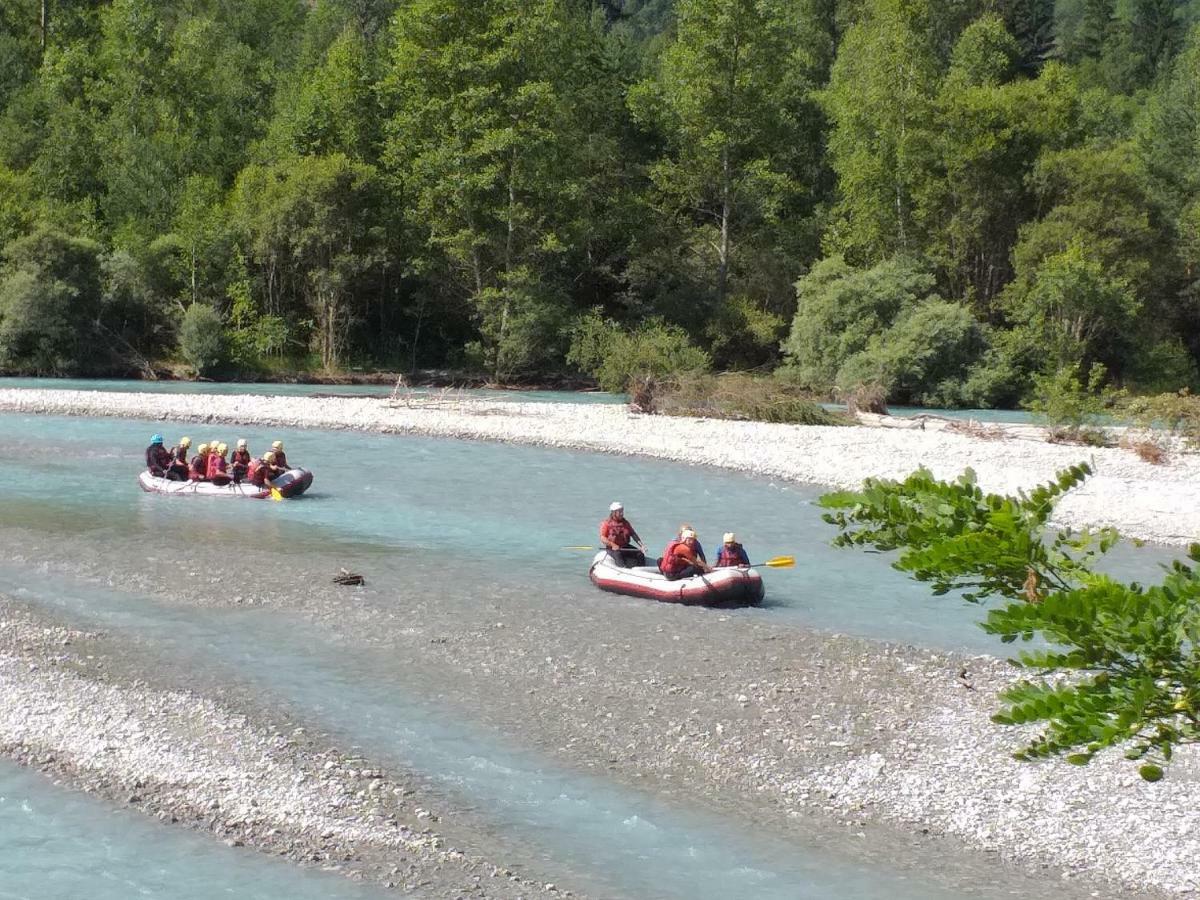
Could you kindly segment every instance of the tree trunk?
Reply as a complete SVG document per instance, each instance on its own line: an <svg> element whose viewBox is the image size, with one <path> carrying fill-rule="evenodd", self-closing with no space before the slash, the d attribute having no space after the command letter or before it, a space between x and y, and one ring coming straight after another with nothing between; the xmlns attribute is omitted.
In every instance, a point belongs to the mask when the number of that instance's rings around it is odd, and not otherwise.
<svg viewBox="0 0 1200 900"><path fill-rule="evenodd" d="M729 223L731 211L731 178L728 146L723 150L722 159L722 205L720 229L719 263L718 276L718 302L723 305L726 297L727 287L729 256Z"/></svg>
<svg viewBox="0 0 1200 900"><path fill-rule="evenodd" d="M49 0L41 0L40 9L40 49L43 57L47 48L49 21Z"/></svg>
<svg viewBox="0 0 1200 900"><path fill-rule="evenodd" d="M517 162L515 148L510 161L510 171L508 181L508 194L507 227L504 256L505 277L500 324L495 352L493 379L499 384L503 368L503 350L510 308L511 275L515 227L515 171Z"/></svg>

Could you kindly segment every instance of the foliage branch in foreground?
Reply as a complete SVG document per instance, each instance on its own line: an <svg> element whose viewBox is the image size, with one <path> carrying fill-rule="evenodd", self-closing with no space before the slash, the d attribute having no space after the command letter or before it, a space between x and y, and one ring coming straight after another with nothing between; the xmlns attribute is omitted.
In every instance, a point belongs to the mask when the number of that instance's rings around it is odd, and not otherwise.
<svg viewBox="0 0 1200 900"><path fill-rule="evenodd" d="M900 552L893 566L932 586L936 596L958 589L970 603L997 602L982 627L1005 643L1041 639L1043 647L1022 652L1014 663L1039 674L1037 678L1022 680L1000 693L1005 705L992 719L1004 725L1042 725L1042 731L1014 755L1025 760L1065 754L1067 761L1083 766L1103 749L1123 745L1128 759L1143 761L1139 771L1144 779L1158 781L1176 746L1200 741L1200 570L1187 563L1173 562L1159 584L1124 583L1096 570L1097 560L1119 540L1115 529L1073 533L1054 529L1047 525L1057 502L1092 473L1085 463L1060 472L1056 480L1014 497L983 493L970 469L953 482L939 481L923 467L903 481L868 479L860 491L830 493L821 498L826 521L841 530L834 545ZM1190 561L1200 563L1200 544L1190 546Z"/></svg>

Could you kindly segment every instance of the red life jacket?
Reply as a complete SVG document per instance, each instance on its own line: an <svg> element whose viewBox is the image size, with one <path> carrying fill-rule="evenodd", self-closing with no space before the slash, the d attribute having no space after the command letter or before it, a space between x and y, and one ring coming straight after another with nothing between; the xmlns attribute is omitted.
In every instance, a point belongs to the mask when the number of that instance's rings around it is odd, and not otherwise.
<svg viewBox="0 0 1200 900"><path fill-rule="evenodd" d="M282 471L286 471L288 467L286 456L283 450L275 450L275 465Z"/></svg>
<svg viewBox="0 0 1200 900"><path fill-rule="evenodd" d="M235 450L231 457L231 462L235 464L239 464L247 467L251 461L251 456L248 450Z"/></svg>
<svg viewBox="0 0 1200 900"><path fill-rule="evenodd" d="M735 567L749 564L742 545L736 543L731 545L723 545L719 554L717 562L717 567Z"/></svg>
<svg viewBox="0 0 1200 900"><path fill-rule="evenodd" d="M665 575L675 575L693 563L686 558L677 554L676 550L681 546L686 546L684 541L675 538L667 546L662 556L661 569Z"/></svg>
<svg viewBox="0 0 1200 900"><path fill-rule="evenodd" d="M609 518L601 522L600 532L603 537L621 547L625 547L630 544L633 532L633 527L628 521L623 519L619 521Z"/></svg>
<svg viewBox="0 0 1200 900"><path fill-rule="evenodd" d="M266 465L261 459L255 458L250 461L247 471L247 479L251 484L261 487L265 486L268 472Z"/></svg>
<svg viewBox="0 0 1200 900"><path fill-rule="evenodd" d="M218 475L222 475L226 473L226 461L217 454L209 453L207 469L206 475L208 479L211 480Z"/></svg>

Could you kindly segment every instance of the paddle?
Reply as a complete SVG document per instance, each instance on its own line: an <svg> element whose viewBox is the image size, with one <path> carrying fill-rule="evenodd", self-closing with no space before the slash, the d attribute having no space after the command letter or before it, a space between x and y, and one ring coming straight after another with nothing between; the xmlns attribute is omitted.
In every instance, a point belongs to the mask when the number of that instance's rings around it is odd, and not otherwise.
<svg viewBox="0 0 1200 900"><path fill-rule="evenodd" d="M270 499L274 501L279 502L283 500L284 498L280 491L276 488L272 486L270 490Z"/></svg>
<svg viewBox="0 0 1200 900"><path fill-rule="evenodd" d="M569 546L560 548L565 551L587 551L606 550L611 549L606 547L598 547L591 545L581 545L577 546ZM645 552L644 547L628 547L622 548L616 552Z"/></svg>
<svg viewBox="0 0 1200 900"><path fill-rule="evenodd" d="M760 563L749 566L748 568L766 567L775 568L791 568L795 566L795 557L791 556L778 556Z"/></svg>

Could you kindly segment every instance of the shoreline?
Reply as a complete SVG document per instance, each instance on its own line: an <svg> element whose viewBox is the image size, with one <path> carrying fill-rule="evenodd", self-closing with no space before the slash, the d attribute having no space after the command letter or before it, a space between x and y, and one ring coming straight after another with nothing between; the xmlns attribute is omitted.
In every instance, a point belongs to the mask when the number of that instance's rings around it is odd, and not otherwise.
<svg viewBox="0 0 1200 900"><path fill-rule="evenodd" d="M852 490L868 477L904 478L922 464L942 478L955 478L970 466L985 490L1012 493L1052 479L1057 471L1082 461L1091 461L1096 474L1062 501L1056 509L1055 524L1073 528L1115 526L1127 537L1170 545L1185 545L1200 539L1200 454L1176 452L1166 464L1152 466L1125 449L1080 447L1018 439L987 439L945 430L854 426L826 427L643 415L618 405L547 404L459 398L266 397L258 396L125 393L0 388L0 412L77 416L100 416L184 423L216 423L344 430L441 438L468 439L647 457L694 465L706 465L812 485Z"/></svg>

